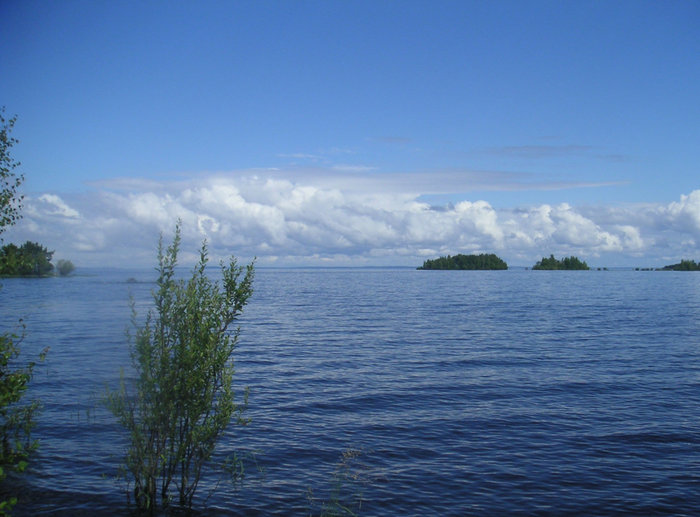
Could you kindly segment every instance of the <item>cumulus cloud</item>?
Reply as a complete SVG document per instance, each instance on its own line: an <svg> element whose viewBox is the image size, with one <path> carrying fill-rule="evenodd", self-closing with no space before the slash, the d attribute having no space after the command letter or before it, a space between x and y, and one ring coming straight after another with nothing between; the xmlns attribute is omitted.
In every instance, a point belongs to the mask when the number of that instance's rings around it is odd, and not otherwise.
<svg viewBox="0 0 700 517"><path fill-rule="evenodd" d="M697 190L688 195L682 195L679 202L671 203L665 210L669 221L677 227L681 231L697 234L700 233L700 190Z"/></svg>
<svg viewBox="0 0 700 517"><path fill-rule="evenodd" d="M348 177L306 173L296 179L277 171L249 171L245 173L211 175L180 182L120 182L110 185L104 184L88 194L70 196L47 193L25 199L24 219L6 234L6 241L38 240L57 251L56 255L84 265L152 265L158 233L170 234L177 219L183 220L184 249L196 250L199 241L207 238L213 256L235 255L246 259L257 255L260 264L314 264L318 263L416 265L429 256L450 253L496 252L512 265L529 265L542 256L575 254L593 263L606 260L624 264L642 257L654 262L668 256L700 258L700 190L691 192L673 203L618 206L577 207L567 204L496 208L484 199L473 199L437 208L419 200L434 176L392 175L348 172ZM440 175L450 189L465 179L453 173Z"/></svg>

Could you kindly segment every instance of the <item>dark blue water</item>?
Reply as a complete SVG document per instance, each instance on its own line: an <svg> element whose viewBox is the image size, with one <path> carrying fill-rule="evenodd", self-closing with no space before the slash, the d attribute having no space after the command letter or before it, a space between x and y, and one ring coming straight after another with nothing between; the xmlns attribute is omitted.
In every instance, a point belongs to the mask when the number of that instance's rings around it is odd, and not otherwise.
<svg viewBox="0 0 700 517"><path fill-rule="evenodd" d="M235 451L248 459L246 480L240 487L211 475L199 492L204 498L217 481L218 489L207 501L199 500L204 515L306 515L316 513L334 485L333 474L344 450L362 451L343 488L362 499L362 515L700 515L700 273L612 271L602 272L351 270L258 270L253 298L240 322L242 331L236 358L238 387L250 386L249 426L231 428L218 450L221 458ZM4 329L21 316L28 327L22 350L31 355L50 345L46 365L39 370L31 391L45 402L36 433L42 444L29 475L19 482L23 501L17 515L127 515L123 483L114 478L126 440L116 422L98 403L106 385L116 386L121 368L130 366L125 331L130 319L130 292L142 314L148 308L154 275L149 271L103 271L70 278L33 280L7 279L0 291L0 316Z"/></svg>

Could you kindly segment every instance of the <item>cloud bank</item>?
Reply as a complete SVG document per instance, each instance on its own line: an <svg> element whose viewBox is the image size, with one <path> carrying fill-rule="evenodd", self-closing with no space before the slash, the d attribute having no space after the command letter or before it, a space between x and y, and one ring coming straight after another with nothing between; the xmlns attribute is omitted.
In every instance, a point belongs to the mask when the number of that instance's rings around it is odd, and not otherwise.
<svg viewBox="0 0 700 517"><path fill-rule="evenodd" d="M177 218L183 221L184 250L195 251L202 239L207 239L213 257L237 256L245 260L257 256L259 265L420 265L424 259L445 254L495 252L511 265L531 265L544 255L577 255L593 265L658 265L684 258L700 259L700 190L696 190L669 204L644 204L617 206L572 206L566 203L495 209L488 201L475 199L437 207L419 200L421 195L445 188L459 192L458 175L440 177L375 174L358 169L339 176L329 171L290 176L273 170L207 175L186 181L150 182L135 180L118 180L96 184L91 192L75 195L48 193L26 197L22 221L4 234L5 242L38 241L57 251L55 258L67 258L82 266L153 266L158 234L171 235ZM481 188L489 188L483 175L469 178L469 182L482 181ZM503 188L525 188L514 183ZM185 254L182 258L187 262L195 257Z"/></svg>

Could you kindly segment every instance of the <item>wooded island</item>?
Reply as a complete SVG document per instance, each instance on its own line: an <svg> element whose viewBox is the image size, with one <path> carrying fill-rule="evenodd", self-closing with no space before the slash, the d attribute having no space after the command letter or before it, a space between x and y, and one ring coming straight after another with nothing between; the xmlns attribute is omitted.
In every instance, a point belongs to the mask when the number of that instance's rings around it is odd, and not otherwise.
<svg viewBox="0 0 700 517"><path fill-rule="evenodd" d="M586 262L581 260L574 256L564 258L560 260L556 259L552 254L549 258L543 258L532 267L533 270L588 270L590 269Z"/></svg>
<svg viewBox="0 0 700 517"><path fill-rule="evenodd" d="M700 271L700 263L697 263L693 260L681 260L679 264L668 265L662 268L663 271Z"/></svg>
<svg viewBox="0 0 700 517"><path fill-rule="evenodd" d="M424 261L423 266L416 268L420 270L504 270L508 269L507 263L494 254L489 254L469 255L459 254L454 256L444 256L436 259Z"/></svg>
<svg viewBox="0 0 700 517"><path fill-rule="evenodd" d="M59 260L55 268L51 261L54 252L49 250L45 247L38 243L28 241L20 246L11 243L0 248L0 277L44 277L52 275L56 271L59 275L64 276L70 274L74 270L74 266L70 261L64 260Z"/></svg>

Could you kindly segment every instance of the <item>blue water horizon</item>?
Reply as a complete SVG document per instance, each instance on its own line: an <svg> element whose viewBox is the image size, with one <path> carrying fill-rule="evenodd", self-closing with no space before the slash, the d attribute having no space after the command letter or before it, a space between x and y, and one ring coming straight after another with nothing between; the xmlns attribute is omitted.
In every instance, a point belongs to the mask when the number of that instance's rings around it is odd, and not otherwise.
<svg viewBox="0 0 700 517"><path fill-rule="evenodd" d="M360 515L696 515L700 506L700 274L622 270L577 272L513 269L506 271L418 271L413 268L258 268L252 298L240 320L241 335L236 354L236 390L250 389L248 427L231 427L217 451L217 460L235 452L255 459L242 486L232 485L216 475L206 475L199 500L202 515L309 515L317 502L329 497L336 468L344 450L360 450L353 492L363 497ZM130 298L141 316L148 310L155 277L154 269L80 269L71 278L3 279L0 300L2 329L9 329L21 318L26 326L22 357L30 357L50 345L49 355L35 376L30 392L45 404L34 433L41 445L27 475L18 480L21 498L15 515L128 515L124 483L115 479L127 436L99 402L106 386L115 386L123 370L128 375L130 362L125 332L130 324ZM218 482L219 488L208 500L203 498Z"/></svg>

